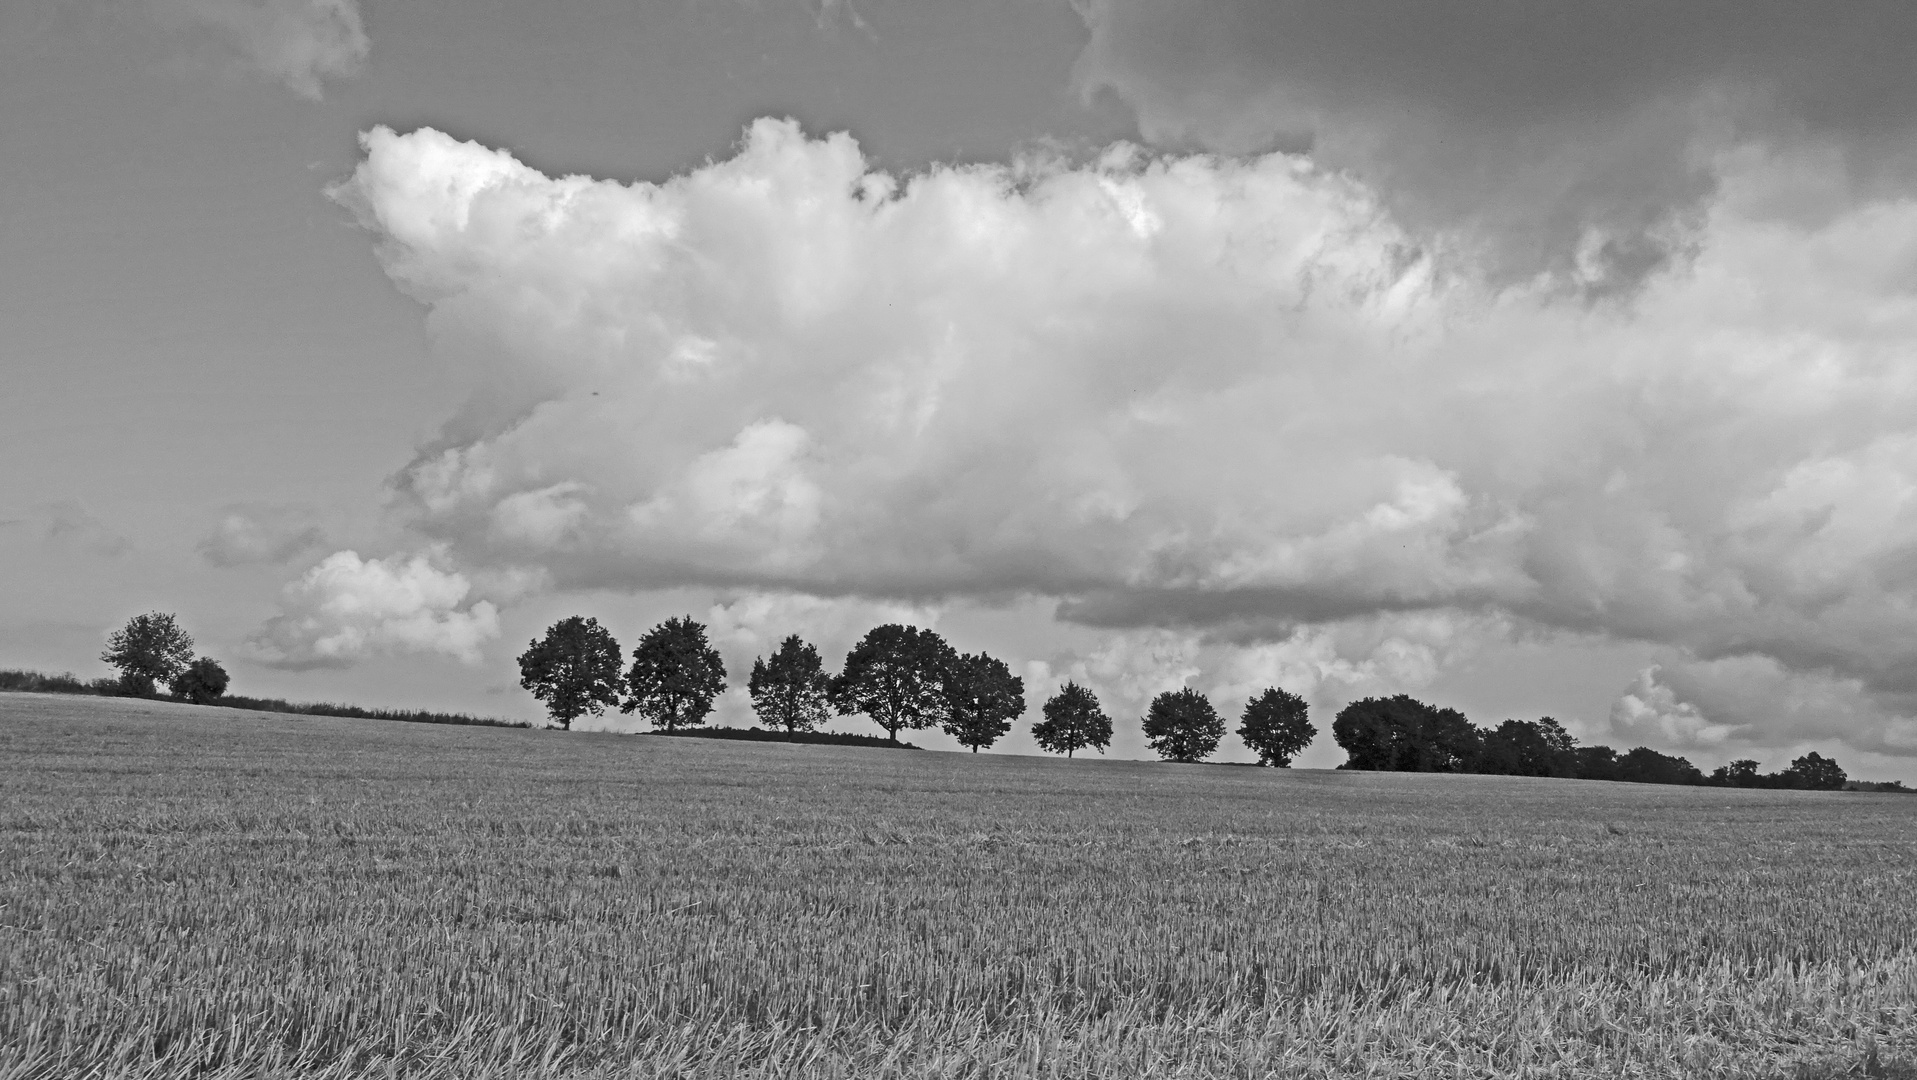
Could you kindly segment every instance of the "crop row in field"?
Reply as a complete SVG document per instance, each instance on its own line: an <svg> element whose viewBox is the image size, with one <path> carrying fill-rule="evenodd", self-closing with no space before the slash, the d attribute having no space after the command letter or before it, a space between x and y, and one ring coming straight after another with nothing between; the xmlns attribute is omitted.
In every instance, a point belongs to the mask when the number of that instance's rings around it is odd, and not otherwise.
<svg viewBox="0 0 1917 1080"><path fill-rule="evenodd" d="M1699 1070L1737 1076L1821 1053L1907 1055L1917 1048L1917 805L1895 796L1668 788L1509 778L1340 773L892 753L842 748L404 726L198 712L183 706L0 697L0 995L0 1076L393 1065L405 1075L771 1075L1218 1074L1581 1075Z"/></svg>

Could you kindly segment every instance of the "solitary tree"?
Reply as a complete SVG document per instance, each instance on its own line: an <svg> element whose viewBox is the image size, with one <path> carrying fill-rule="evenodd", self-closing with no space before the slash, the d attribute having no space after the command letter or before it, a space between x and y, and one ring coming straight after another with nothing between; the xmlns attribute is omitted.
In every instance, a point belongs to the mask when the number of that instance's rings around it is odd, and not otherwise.
<svg viewBox="0 0 1917 1080"><path fill-rule="evenodd" d="M943 729L975 753L982 747L988 747L1008 731L1025 708L1023 679L1012 674L1004 662L983 653L962 655L951 662L944 681L947 715Z"/></svg>
<svg viewBox="0 0 1917 1080"><path fill-rule="evenodd" d="M1151 702L1143 727L1149 746L1165 760L1189 763L1201 761L1215 750L1225 731L1225 724L1204 694L1190 688L1161 693Z"/></svg>
<svg viewBox="0 0 1917 1080"><path fill-rule="evenodd" d="M1092 691L1073 681L1069 682L1047 701L1042 708L1044 719L1033 725L1032 735L1040 747L1052 753L1064 752L1069 759L1078 748L1096 748L1102 752L1109 747L1113 731L1111 719L1104 713Z"/></svg>
<svg viewBox="0 0 1917 1080"><path fill-rule="evenodd" d="M1287 769L1296 755L1308 746L1318 731L1309 721L1307 703L1298 696L1274 686L1248 702L1241 717L1242 723L1236 734L1259 756L1261 765Z"/></svg>
<svg viewBox="0 0 1917 1080"><path fill-rule="evenodd" d="M568 730L572 722L585 713L600 715L605 708L619 704L621 680L621 653L615 638L593 618L574 616L555 623L518 658L522 686L545 704L555 725Z"/></svg>
<svg viewBox="0 0 1917 1080"><path fill-rule="evenodd" d="M193 657L194 644L192 638L178 625L173 614L154 612L134 617L110 636L100 659L121 671L120 684L125 692L146 696L153 694L156 682L169 682L185 671Z"/></svg>
<svg viewBox="0 0 1917 1080"><path fill-rule="evenodd" d="M626 677L628 697L621 706L622 713L638 712L656 726L669 732L684 726L698 726L710 712L715 698L726 689L726 673L722 658L707 642L705 626L688 617L671 617L648 632L634 650L632 665Z"/></svg>
<svg viewBox="0 0 1917 1080"><path fill-rule="evenodd" d="M830 678L825 674L817 648L795 634L787 637L768 662L765 658L755 659L748 686L755 711L767 728L782 728L789 733L811 730L826 722L831 712L828 696Z"/></svg>
<svg viewBox="0 0 1917 1080"><path fill-rule="evenodd" d="M949 707L944 695L944 678L956 657L951 647L936 632L896 624L874 627L848 654L842 672L830 682L829 699L840 715L864 714L885 730L892 741L897 742L899 730L929 728L948 719Z"/></svg>
<svg viewBox="0 0 1917 1080"><path fill-rule="evenodd" d="M192 662L170 681L169 688L173 694L195 704L211 704L224 694L229 684L229 676L220 664L211 658L202 656Z"/></svg>

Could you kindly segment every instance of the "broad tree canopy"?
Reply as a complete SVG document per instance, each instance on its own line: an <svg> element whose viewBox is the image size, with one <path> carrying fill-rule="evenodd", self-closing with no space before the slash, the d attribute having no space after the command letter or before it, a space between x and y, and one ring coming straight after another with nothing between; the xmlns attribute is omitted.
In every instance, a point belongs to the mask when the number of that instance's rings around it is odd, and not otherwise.
<svg viewBox="0 0 1917 1080"><path fill-rule="evenodd" d="M125 689L142 694L153 694L156 682L170 682L186 670L193 658L194 642L170 613L152 612L134 617L111 635L100 659L121 671L121 683Z"/></svg>
<svg viewBox="0 0 1917 1080"><path fill-rule="evenodd" d="M817 648L794 634L788 636L770 659L756 658L747 684L755 711L766 728L782 728L789 733L813 730L825 723L832 713L828 695L831 679L825 674Z"/></svg>
<svg viewBox="0 0 1917 1080"><path fill-rule="evenodd" d="M1077 749L1096 748L1102 752L1109 747L1113 731L1112 722L1090 690L1071 680L1043 705L1044 719L1033 725L1032 734L1039 746L1049 752L1066 754L1069 759Z"/></svg>
<svg viewBox="0 0 1917 1080"><path fill-rule="evenodd" d="M543 638L532 642L518 660L522 676L521 685L546 705L554 723L564 729L583 714L600 715L605 708L619 704L621 681L621 650L613 635L594 618L573 616L552 624Z"/></svg>
<svg viewBox="0 0 1917 1080"><path fill-rule="evenodd" d="M626 676L627 696L620 711L639 714L666 732L703 723L715 699L726 687L726 672L721 656L708 643L704 625L687 616L670 618L647 632L633 652L633 663Z"/></svg>
<svg viewBox="0 0 1917 1080"><path fill-rule="evenodd" d="M1143 727L1149 746L1165 760L1189 763L1201 761L1215 751L1225 732L1224 722L1204 695L1190 687L1178 691L1161 693L1151 702Z"/></svg>
<svg viewBox="0 0 1917 1080"><path fill-rule="evenodd" d="M864 714L885 730L890 739L896 743L900 729L926 729L947 720L950 710L943 691L946 674L957 657L952 647L934 631L888 623L870 630L848 655L841 673L830 682L829 700L841 715Z"/></svg>
<svg viewBox="0 0 1917 1080"><path fill-rule="evenodd" d="M944 683L947 712L944 729L975 753L982 747L988 747L1012 728L1012 724L1025 710L1023 679L1013 674L1002 660L980 653L961 655L951 662Z"/></svg>

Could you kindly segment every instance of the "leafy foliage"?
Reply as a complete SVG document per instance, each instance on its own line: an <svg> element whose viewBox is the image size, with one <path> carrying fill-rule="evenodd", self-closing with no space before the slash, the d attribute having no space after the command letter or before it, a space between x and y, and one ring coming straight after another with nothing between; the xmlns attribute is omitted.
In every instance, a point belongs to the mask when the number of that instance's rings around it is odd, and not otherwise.
<svg viewBox="0 0 1917 1080"><path fill-rule="evenodd" d="M794 634L787 637L768 662L765 658L756 658L747 684L755 712L766 727L782 729L789 733L810 731L824 724L832 713L828 696L830 682L816 647Z"/></svg>
<svg viewBox="0 0 1917 1080"><path fill-rule="evenodd" d="M648 632L634 649L632 665L626 676L627 698L620 708L623 713L637 713L665 731L702 724L717 696L726 688L726 673L722 658L708 643L704 625L689 617L671 617Z"/></svg>
<svg viewBox="0 0 1917 1080"><path fill-rule="evenodd" d="M1815 752L1811 752L1791 762L1789 767L1776 773L1760 774L1756 760L1740 759L1720 767L1711 774L1708 782L1714 786L1807 790L1844 790L1848 782L1847 774L1836 762Z"/></svg>
<svg viewBox="0 0 1917 1080"><path fill-rule="evenodd" d="M588 713L596 716L619 703L621 684L621 650L614 636L594 618L573 616L552 624L541 639L533 641L518 658L522 686L547 705L549 715L558 727L568 730L575 719Z"/></svg>
<svg viewBox="0 0 1917 1080"><path fill-rule="evenodd" d="M1403 694L1387 698L1367 698L1347 705L1333 721L1334 738L1348 753L1348 761L1340 768L1424 772L1466 772L1480 751L1479 733L1462 714L1452 709L1434 707Z"/></svg>
<svg viewBox="0 0 1917 1080"><path fill-rule="evenodd" d="M156 683L170 682L185 670L193 658L194 642L170 613L152 612L134 617L110 636L100 659L120 671L122 687L128 692L143 695L153 694Z"/></svg>
<svg viewBox="0 0 1917 1080"><path fill-rule="evenodd" d="M840 715L864 714L886 731L894 742L900 729L927 729L949 719L949 705L944 693L944 679L957 657L951 647L934 631L888 623L870 630L848 655L841 673L830 682L829 699Z"/></svg>
<svg viewBox="0 0 1917 1080"><path fill-rule="evenodd" d="M203 656L195 660L171 681L169 688L173 694L195 704L212 704L224 694L229 684L229 675L220 664L211 658Z"/></svg>
<svg viewBox="0 0 1917 1080"><path fill-rule="evenodd" d="M1150 704L1143 726L1149 746L1165 760L1188 763L1201 761L1215 751L1225 732L1225 723L1204 695L1190 687L1176 691L1160 693Z"/></svg>
<svg viewBox="0 0 1917 1080"><path fill-rule="evenodd" d="M945 731L975 753L982 747L989 747L1008 731L1025 708L1023 679L1013 674L1002 660L981 653L962 655L951 661L943 681L947 715L943 725Z"/></svg>
<svg viewBox="0 0 1917 1080"><path fill-rule="evenodd" d="M1069 759L1077 749L1095 748L1102 752L1109 747L1113 732L1112 720L1103 711L1095 695L1088 689L1071 680L1047 701L1043 707L1044 719L1033 726L1032 735L1039 746L1050 753L1065 753Z"/></svg>
<svg viewBox="0 0 1917 1080"><path fill-rule="evenodd" d="M1248 702L1241 718L1241 726L1236 733L1259 756L1261 765L1287 769L1296 755L1308 746L1318 731L1308 720L1308 706L1302 698L1281 688L1272 687Z"/></svg>

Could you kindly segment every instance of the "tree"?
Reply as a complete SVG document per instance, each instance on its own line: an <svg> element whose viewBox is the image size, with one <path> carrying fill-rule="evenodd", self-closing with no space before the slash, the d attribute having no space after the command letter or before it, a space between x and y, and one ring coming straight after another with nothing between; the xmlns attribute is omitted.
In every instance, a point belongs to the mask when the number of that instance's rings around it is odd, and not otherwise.
<svg viewBox="0 0 1917 1080"><path fill-rule="evenodd" d="M1045 719L1033 725L1032 735L1040 747L1051 753L1063 752L1070 758L1077 748L1095 748L1102 752L1109 747L1113 732L1112 720L1102 710L1093 692L1069 680L1061 690L1046 701L1042 710Z"/></svg>
<svg viewBox="0 0 1917 1080"><path fill-rule="evenodd" d="M1737 759L1717 768L1711 775L1710 783L1717 786L1744 788L1753 788L1761 786L1764 778L1759 774L1759 763L1753 759Z"/></svg>
<svg viewBox="0 0 1917 1080"><path fill-rule="evenodd" d="M1333 721L1334 738L1349 756L1340 768L1424 772L1461 772L1479 759L1481 748L1480 732L1460 713L1450 708L1438 708L1401 694L1386 699L1368 698L1347 705Z"/></svg>
<svg viewBox="0 0 1917 1080"><path fill-rule="evenodd" d="M170 682L184 671L193 659L194 642L170 613L153 612L134 617L110 636L100 659L121 671L120 686L126 692L146 696L153 695L156 682Z"/></svg>
<svg viewBox="0 0 1917 1080"><path fill-rule="evenodd" d="M547 705L550 717L559 728L569 729L572 722L583 714L600 715L605 708L619 704L621 684L621 651L613 635L593 618L573 616L555 623L518 658L522 686Z"/></svg>
<svg viewBox="0 0 1917 1080"><path fill-rule="evenodd" d="M224 694L229 684L229 675L220 664L211 658L202 656L192 662L170 681L169 688L173 694L195 704L211 704Z"/></svg>
<svg viewBox="0 0 1917 1080"><path fill-rule="evenodd" d="M1205 696L1194 689L1185 688L1177 691L1160 693L1151 703L1142 725L1149 745L1165 760L1188 763L1201 761L1215 750L1225 731L1225 725Z"/></svg>
<svg viewBox="0 0 1917 1080"><path fill-rule="evenodd" d="M975 753L982 747L988 747L1008 731L1025 708L1023 679L1012 674L1004 662L983 653L961 655L951 662L944 680L946 707L945 731Z"/></svg>
<svg viewBox="0 0 1917 1080"><path fill-rule="evenodd" d="M1576 740L1551 717L1543 717L1536 721L1506 720L1494 731L1481 733L1478 757L1470 766L1471 771L1508 775L1531 776L1569 776L1575 772Z"/></svg>
<svg viewBox="0 0 1917 1080"><path fill-rule="evenodd" d="M1805 790L1842 790L1847 780L1847 773L1834 761L1813 751L1792 762L1789 768L1778 774L1783 786Z"/></svg>
<svg viewBox="0 0 1917 1080"><path fill-rule="evenodd" d="M897 742L900 729L926 729L949 718L949 705L944 696L944 680L956 657L951 647L934 631L888 623L870 630L848 655L841 673L830 681L828 698L840 715L864 714L885 730L892 741Z"/></svg>
<svg viewBox="0 0 1917 1080"><path fill-rule="evenodd" d="M623 713L636 712L669 733L683 726L698 726L710 712L715 698L726 689L726 672L721 656L708 644L704 625L689 617L671 617L648 632L634 649L632 665L626 676L627 698L620 707Z"/></svg>
<svg viewBox="0 0 1917 1080"><path fill-rule="evenodd" d="M1671 785L1695 785L1704 783L1704 776L1689 760L1679 756L1666 755L1641 745L1617 757L1615 779L1619 781Z"/></svg>
<svg viewBox="0 0 1917 1080"><path fill-rule="evenodd" d="M813 730L825 722L831 714L828 693L831 679L825 674L817 648L794 634L787 637L769 662L763 658L755 659L748 686L755 711L766 728L782 728L789 733Z"/></svg>
<svg viewBox="0 0 1917 1080"><path fill-rule="evenodd" d="M1296 755L1308 746L1318 731L1308 720L1308 708L1303 698L1274 686L1248 702L1241 718L1241 726L1236 733L1259 757L1261 765L1287 769Z"/></svg>

